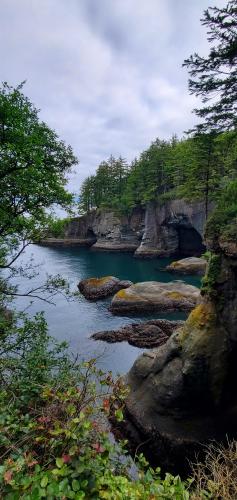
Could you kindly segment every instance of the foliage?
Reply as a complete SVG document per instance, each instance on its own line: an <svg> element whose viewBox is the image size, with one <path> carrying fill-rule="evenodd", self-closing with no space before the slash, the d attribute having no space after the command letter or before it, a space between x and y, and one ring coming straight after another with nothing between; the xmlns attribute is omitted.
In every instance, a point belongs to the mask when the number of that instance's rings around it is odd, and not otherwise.
<svg viewBox="0 0 237 500"><path fill-rule="evenodd" d="M77 162L70 146L66 146L47 125L39 120L38 111L22 92L23 83L14 89L5 82L0 89L0 236L0 246L4 248L1 265L6 267L9 263L28 242L36 240L47 229L49 218L49 210L55 203L65 208L70 205L72 196L65 190L66 175ZM10 261L6 260L9 253Z"/></svg>
<svg viewBox="0 0 237 500"><path fill-rule="evenodd" d="M210 43L210 51L207 57L202 57L196 53L184 61L184 66L188 66L190 75L189 84L190 93L201 97L204 105L201 109L194 109L196 115L205 120L202 124L198 126L198 130L211 130L215 129L219 131L236 129L237 121L236 115L237 83L237 72L236 68L237 58L237 5L236 0L229 0L226 6L222 8L212 7L204 11L204 16L202 20L202 24L207 27L208 39Z"/></svg>
<svg viewBox="0 0 237 500"><path fill-rule="evenodd" d="M54 237L59 237L64 235L64 230L70 219L69 218L65 218L63 219L54 219L50 225L49 223L49 229L50 235L52 235Z"/></svg>
<svg viewBox="0 0 237 500"><path fill-rule="evenodd" d="M131 461L127 456L124 442L116 445L111 438L104 418L109 414L111 405L116 408L115 413L119 421L123 418L122 407L127 391L121 380L113 381L111 373L105 374L96 367L96 359L80 363L69 356L65 344L57 344L48 336L46 322L41 314L32 320L14 317L9 323L2 322L5 342L1 354L0 377L0 495L6 499L75 498L108 498L122 499L150 498L189 499L189 482L182 482L179 477L174 477L168 474L161 480L159 469L153 471L142 456L138 459L136 474L131 477Z"/></svg>
<svg viewBox="0 0 237 500"><path fill-rule="evenodd" d="M237 133L233 131L219 134L215 132L198 134L193 137L179 140L175 137L168 141L162 141L158 139L136 159L128 166L125 162L120 164L120 182L115 175L115 167L118 168L119 161L111 157L110 161L104 162L99 166L94 176L90 176L85 180L80 193L80 208L82 213L98 208L108 207L129 213L134 207L152 202L162 203L173 198L183 198L187 200L196 200L204 202L206 214L208 216L210 203L218 201L222 191L237 174Z"/></svg>
<svg viewBox="0 0 237 500"><path fill-rule="evenodd" d="M202 279L201 295L207 295L207 294L211 297L215 297L217 293L216 289L215 291L215 286L218 279L221 267L221 259L220 255L217 255L213 253L211 253L208 260L208 269L206 274Z"/></svg>
<svg viewBox="0 0 237 500"><path fill-rule="evenodd" d="M112 205L119 208L127 174L127 165L125 160L120 156L117 160L111 155L109 159L101 163L98 168L95 176L89 176L83 183L81 188L79 208L83 213L89 211L96 206L97 207L106 207Z"/></svg>
<svg viewBox="0 0 237 500"><path fill-rule="evenodd" d="M206 238L213 241L213 242L217 241L220 236L223 239L236 241L237 235L236 226L237 228L237 180L232 180L223 190L217 206L209 218L207 223L206 230Z"/></svg>
<svg viewBox="0 0 237 500"><path fill-rule="evenodd" d="M0 88L0 269L4 270L4 277L0 282L0 297L3 302L19 294L18 287L10 285L12 278L25 276L32 277L35 273L32 261L25 269L17 264L19 257L30 243L37 241L46 235L53 224L53 209L56 204L66 209L71 206L72 196L66 191L65 186L70 168L78 162L70 146L66 146L63 141L59 140L56 133L39 119L39 112L22 91L24 83L14 88L4 82ZM58 277L49 279L47 284L42 285L42 290L50 294L56 289L65 289L65 282ZM29 291L23 291L23 295L30 295ZM32 289L39 296L39 289Z"/></svg>

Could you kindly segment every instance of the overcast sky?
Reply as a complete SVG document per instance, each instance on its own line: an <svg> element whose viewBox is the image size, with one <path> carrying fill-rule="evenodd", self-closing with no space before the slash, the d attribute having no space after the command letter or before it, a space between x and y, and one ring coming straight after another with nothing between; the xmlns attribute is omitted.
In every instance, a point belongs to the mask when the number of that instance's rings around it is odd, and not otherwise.
<svg viewBox="0 0 237 500"><path fill-rule="evenodd" d="M80 161L75 174L70 178L69 188L77 193L83 179L94 171L100 162L111 154L124 156L130 161L149 145L156 137L169 138L174 132L179 135L193 125L195 118L191 111L196 104L195 98L188 95L187 81L188 77L186 68L182 68L182 61L196 50L201 54L207 53L208 47L205 30L199 21L204 9L211 5L223 6L227 3L223 0L0 0L0 80L15 85L26 79L25 92L41 111L40 117L54 128L62 139L71 144Z"/></svg>

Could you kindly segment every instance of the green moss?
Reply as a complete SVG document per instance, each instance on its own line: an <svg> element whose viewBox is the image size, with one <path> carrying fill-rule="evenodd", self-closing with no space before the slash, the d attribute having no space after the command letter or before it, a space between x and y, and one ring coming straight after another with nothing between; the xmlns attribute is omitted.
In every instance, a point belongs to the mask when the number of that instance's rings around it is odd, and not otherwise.
<svg viewBox="0 0 237 500"><path fill-rule="evenodd" d="M201 338L199 333L203 331L207 332L214 327L216 318L216 312L212 303L206 302L198 305L193 309L180 332L179 338L181 345L192 333L199 332L196 339Z"/></svg>
<svg viewBox="0 0 237 500"><path fill-rule="evenodd" d="M224 241L229 241L237 243L237 218L229 224L223 231L221 235L221 239Z"/></svg>
<svg viewBox="0 0 237 500"><path fill-rule="evenodd" d="M216 288L215 290L216 283L220 274L221 268L221 256L217 254L211 254L209 258L209 263L207 273L202 280L201 295L208 295L214 297L216 296Z"/></svg>

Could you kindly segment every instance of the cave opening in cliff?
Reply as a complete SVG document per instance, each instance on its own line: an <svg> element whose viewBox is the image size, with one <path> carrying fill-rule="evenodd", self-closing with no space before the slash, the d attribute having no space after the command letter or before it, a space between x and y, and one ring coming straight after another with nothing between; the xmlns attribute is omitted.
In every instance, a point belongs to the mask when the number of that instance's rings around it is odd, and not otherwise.
<svg viewBox="0 0 237 500"><path fill-rule="evenodd" d="M179 254L185 256L200 256L205 250L206 249L204 244L203 243L201 235L192 227L186 228L188 227L184 227L180 226L182 227L177 227L179 245L178 248Z"/></svg>
<svg viewBox="0 0 237 500"><path fill-rule="evenodd" d="M90 228L87 229L86 238L93 240L95 243L97 240L97 239L96 235L92 229Z"/></svg>

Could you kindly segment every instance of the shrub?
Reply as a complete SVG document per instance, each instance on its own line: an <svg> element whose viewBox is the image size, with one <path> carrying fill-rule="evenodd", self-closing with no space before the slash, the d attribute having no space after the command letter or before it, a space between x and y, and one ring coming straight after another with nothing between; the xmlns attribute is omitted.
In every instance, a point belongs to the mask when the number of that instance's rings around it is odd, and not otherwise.
<svg viewBox="0 0 237 500"><path fill-rule="evenodd" d="M33 320L23 316L13 318L11 324L6 322L3 337L0 370L0 497L11 500L18 499L63 498L86 499L111 498L124 500L162 498L189 499L188 483L183 483L179 478L167 474L163 480L160 476L160 470L153 471L142 456L138 459L135 476L131 474L131 461L128 457L124 443L115 443L111 438L106 418L112 405L118 420L123 419L123 401L128 393L121 380L114 381L110 372L106 374L97 368L95 359L85 362L78 362L69 355L66 344L58 344L48 335L47 328L43 315L39 314Z"/></svg>

